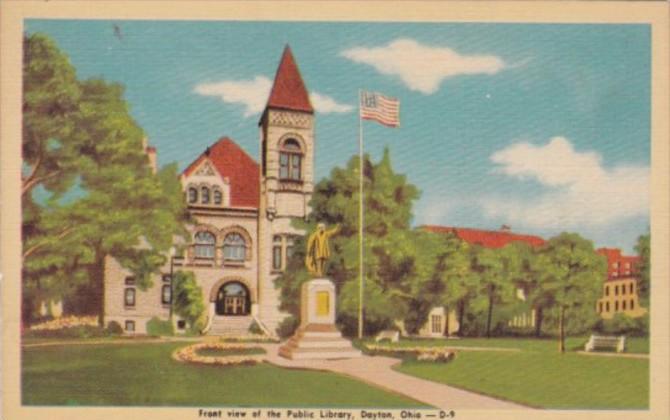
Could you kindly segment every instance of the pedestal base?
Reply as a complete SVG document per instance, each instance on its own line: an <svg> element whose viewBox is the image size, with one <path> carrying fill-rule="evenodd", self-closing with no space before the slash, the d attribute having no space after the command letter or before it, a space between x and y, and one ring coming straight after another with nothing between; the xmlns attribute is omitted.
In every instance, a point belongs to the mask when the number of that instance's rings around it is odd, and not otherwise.
<svg viewBox="0 0 670 420"><path fill-rule="evenodd" d="M299 359L335 359L359 357L362 355L361 351L353 347L350 341L342 337L341 333L333 324L309 324L298 329L294 335L283 345L279 348L279 355L286 358L294 360Z"/></svg>

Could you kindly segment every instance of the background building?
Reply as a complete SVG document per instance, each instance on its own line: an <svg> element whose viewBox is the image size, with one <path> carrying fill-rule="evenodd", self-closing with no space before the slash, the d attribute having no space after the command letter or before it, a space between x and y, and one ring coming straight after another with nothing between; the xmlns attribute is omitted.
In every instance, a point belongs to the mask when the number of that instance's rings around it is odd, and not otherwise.
<svg viewBox="0 0 670 420"><path fill-rule="evenodd" d="M640 306L638 292L638 266L640 259L638 256L628 256L622 255L620 249L612 248L601 248L596 251L607 258L608 267L606 279L603 284L603 293L602 298L597 301L596 306L597 311L603 319L609 319L613 318L615 314L620 313L633 317L638 317L647 313L647 309Z"/></svg>

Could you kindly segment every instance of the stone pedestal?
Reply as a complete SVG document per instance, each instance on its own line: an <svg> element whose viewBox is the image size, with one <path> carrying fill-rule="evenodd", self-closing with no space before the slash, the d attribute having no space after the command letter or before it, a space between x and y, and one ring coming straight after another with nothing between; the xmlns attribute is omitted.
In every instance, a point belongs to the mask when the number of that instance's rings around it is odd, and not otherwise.
<svg viewBox="0 0 670 420"><path fill-rule="evenodd" d="M348 358L361 356L361 352L353 347L349 341L345 339L335 325L335 288L332 282L325 278L311 280L303 284L301 292L301 324L296 332L279 350L279 356L291 359L329 359Z"/></svg>

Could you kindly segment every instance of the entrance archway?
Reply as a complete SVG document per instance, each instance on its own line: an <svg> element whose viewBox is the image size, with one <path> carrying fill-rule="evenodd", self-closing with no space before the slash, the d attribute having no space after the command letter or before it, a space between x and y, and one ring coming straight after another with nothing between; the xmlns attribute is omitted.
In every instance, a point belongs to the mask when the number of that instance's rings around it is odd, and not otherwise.
<svg viewBox="0 0 670 420"><path fill-rule="evenodd" d="M232 281L224 284L218 290L215 302L215 310L217 315L228 316L245 316L250 314L251 310L251 302L249 290L242 282Z"/></svg>

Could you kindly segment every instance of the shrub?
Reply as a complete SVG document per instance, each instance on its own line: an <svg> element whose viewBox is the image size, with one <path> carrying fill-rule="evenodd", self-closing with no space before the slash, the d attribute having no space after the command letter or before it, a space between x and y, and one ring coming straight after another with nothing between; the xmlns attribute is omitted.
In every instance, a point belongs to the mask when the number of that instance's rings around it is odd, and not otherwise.
<svg viewBox="0 0 670 420"><path fill-rule="evenodd" d="M121 325L118 322L114 321L110 321L107 326L107 332L111 335L119 335L123 334L123 329Z"/></svg>
<svg viewBox="0 0 670 420"><path fill-rule="evenodd" d="M198 285L192 272L185 272L179 271L174 274L174 309L175 313L184 319L192 332L199 332L205 327L207 319L202 290Z"/></svg>
<svg viewBox="0 0 670 420"><path fill-rule="evenodd" d="M248 332L251 334L259 335L263 335L265 333L264 332L257 323L257 322L254 321L249 327Z"/></svg>
<svg viewBox="0 0 670 420"><path fill-rule="evenodd" d="M30 330L25 330L23 337L30 338L60 338L64 339L81 338L91 338L104 337L109 335L108 331L98 326L75 326L59 329L52 329Z"/></svg>
<svg viewBox="0 0 670 420"><path fill-rule="evenodd" d="M161 320L157 317L153 317L147 322L146 326L147 334L153 336L169 336L174 335L174 329L171 321L167 320Z"/></svg>
<svg viewBox="0 0 670 420"><path fill-rule="evenodd" d="M289 316L280 323L276 329L276 332L279 337L283 339L292 336L299 325L299 320L293 316Z"/></svg>
<svg viewBox="0 0 670 420"><path fill-rule="evenodd" d="M648 334L649 322L649 317L648 315L638 318L633 318L621 313L617 313L612 319L606 320L601 320L596 326L596 331L606 334L615 335L643 336Z"/></svg>

